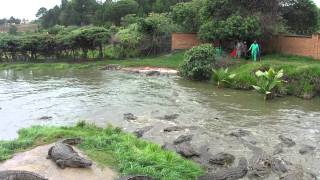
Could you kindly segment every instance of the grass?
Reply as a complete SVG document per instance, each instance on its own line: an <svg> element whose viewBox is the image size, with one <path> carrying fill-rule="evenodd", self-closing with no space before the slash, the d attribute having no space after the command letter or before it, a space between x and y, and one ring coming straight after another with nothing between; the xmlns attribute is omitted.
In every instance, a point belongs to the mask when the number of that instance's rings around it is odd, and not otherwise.
<svg viewBox="0 0 320 180"><path fill-rule="evenodd" d="M320 81L320 61L309 58L296 56L272 55L263 57L262 62L243 62L230 68L231 72L237 74L232 84L232 88L239 89L252 89L252 85L256 84L257 80L255 73L258 70L267 70L272 67L276 70L284 69L284 80L287 82L284 84L284 88L287 94L302 97L306 94L314 94L320 91L319 83Z"/></svg>
<svg viewBox="0 0 320 180"><path fill-rule="evenodd" d="M49 63L51 62L43 63L0 63L0 69L13 69L17 70L30 69L36 70L37 69L43 69L47 68L59 70L64 69L73 69L96 68L100 68L109 64L118 64L124 67L141 67L146 66L155 67L170 68L177 69L183 61L184 52L178 52L170 54L153 57L149 57L136 59L118 60L109 60L97 61L69 62L71 63L65 62L59 62Z"/></svg>
<svg viewBox="0 0 320 180"><path fill-rule="evenodd" d="M14 153L27 150L33 147L54 142L59 139L71 137L80 137L84 140L78 147L92 159L102 166L111 166L124 175L148 175L160 180L173 180L180 179L182 180L195 179L203 173L202 169L196 164L188 160L183 159L182 157L173 152L162 150L160 146L146 141L141 140L130 134L124 133L121 129L112 127L103 128L99 128L94 125L87 124L81 121L76 127L47 127L37 126L20 130L18 139L11 141L0 141L0 161L6 160L12 157Z"/></svg>

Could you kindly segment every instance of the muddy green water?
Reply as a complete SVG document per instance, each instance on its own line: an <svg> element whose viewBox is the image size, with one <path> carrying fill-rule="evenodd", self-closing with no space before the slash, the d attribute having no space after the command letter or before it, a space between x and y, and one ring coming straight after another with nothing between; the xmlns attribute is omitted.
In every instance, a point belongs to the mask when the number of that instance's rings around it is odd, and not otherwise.
<svg viewBox="0 0 320 180"><path fill-rule="evenodd" d="M16 138L18 129L35 125L71 125L81 120L87 120L102 126L111 123L121 126L125 124L123 117L123 113L130 113L152 119L169 114L180 114L177 123L184 125L193 125L201 127L210 132L226 134L233 130L241 128L251 131L263 148L270 149L279 142L278 135L283 134L290 137L296 141L297 145L287 156L289 158L298 156L297 150L304 144L314 145L318 148L314 154L298 158L298 161L310 168L319 165L320 155L319 151L320 145L320 98L308 101L292 97L281 98L270 102L265 102L262 97L254 92L216 89L213 85L206 83L196 83L183 80L176 76L146 77L142 75L119 72L113 72L93 70L76 70L52 71L46 70L26 71L0 70L0 140ZM320 167L316 167L315 172L319 174ZM40 119L44 116L53 117L49 119ZM223 149L231 148L227 145Z"/></svg>

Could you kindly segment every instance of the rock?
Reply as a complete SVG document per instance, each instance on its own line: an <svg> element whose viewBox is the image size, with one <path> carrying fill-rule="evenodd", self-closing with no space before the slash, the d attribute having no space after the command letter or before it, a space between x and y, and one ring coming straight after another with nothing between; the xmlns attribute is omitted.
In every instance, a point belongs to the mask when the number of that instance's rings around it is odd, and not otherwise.
<svg viewBox="0 0 320 180"><path fill-rule="evenodd" d="M182 143L191 141L193 137L193 135L183 135L179 136L175 141L174 139L174 143L175 145L180 144Z"/></svg>
<svg viewBox="0 0 320 180"><path fill-rule="evenodd" d="M303 171L299 170L292 170L294 171L286 172L288 173L282 175L280 178L280 180L304 180L304 175Z"/></svg>
<svg viewBox="0 0 320 180"><path fill-rule="evenodd" d="M140 176L131 176L121 177L117 180L154 180L154 178L147 176L142 176L138 175Z"/></svg>
<svg viewBox="0 0 320 180"><path fill-rule="evenodd" d="M190 143L188 142L183 142L185 143L181 143L176 146L176 152L186 158L197 157L201 155L196 151L194 149Z"/></svg>
<svg viewBox="0 0 320 180"><path fill-rule="evenodd" d="M140 128L135 131L134 132L135 135L139 138L143 137L144 134L149 131L154 127L152 126L145 126L147 127Z"/></svg>
<svg viewBox="0 0 320 180"><path fill-rule="evenodd" d="M146 76L159 76L161 73L158 71L148 71L147 73L146 71Z"/></svg>
<svg viewBox="0 0 320 180"><path fill-rule="evenodd" d="M281 159L279 159L273 158L271 162L271 167L272 171L278 174L282 174L288 172L288 168L285 162L286 161L284 161Z"/></svg>
<svg viewBox="0 0 320 180"><path fill-rule="evenodd" d="M284 152L283 148L283 144L281 143L277 144L274 148L273 155L275 155L280 154Z"/></svg>
<svg viewBox="0 0 320 180"><path fill-rule="evenodd" d="M296 144L293 140L289 138L284 136L285 135L280 135L279 138L282 142L284 144L288 147L292 147L296 145Z"/></svg>
<svg viewBox="0 0 320 180"><path fill-rule="evenodd" d="M210 158L209 161L211 164L220 165L229 165L233 163L235 159L236 158L232 155L227 153L220 152L222 153L219 153Z"/></svg>
<svg viewBox="0 0 320 180"><path fill-rule="evenodd" d="M121 68L121 66L117 64L110 64L102 68L100 69L102 70L120 70Z"/></svg>
<svg viewBox="0 0 320 180"><path fill-rule="evenodd" d="M167 143L165 143L160 147L164 150L169 150L174 151L175 150L175 146L172 144L165 142Z"/></svg>
<svg viewBox="0 0 320 180"><path fill-rule="evenodd" d="M124 115L124 120L130 121L139 119L133 114L131 113L127 113L125 114Z"/></svg>
<svg viewBox="0 0 320 180"><path fill-rule="evenodd" d="M54 117L48 116L43 116L38 119L40 120L44 120L42 121L46 120L50 120Z"/></svg>
<svg viewBox="0 0 320 180"><path fill-rule="evenodd" d="M238 137L242 137L250 135L250 131L245 130L241 129L238 130L230 133L230 136Z"/></svg>
<svg viewBox="0 0 320 180"><path fill-rule="evenodd" d="M171 126L173 127L168 127L163 130L165 132L181 131L185 129L185 127L177 126Z"/></svg>
<svg viewBox="0 0 320 180"><path fill-rule="evenodd" d="M252 178L263 177L267 177L271 172L271 167L272 157L265 152L260 148L257 147L257 149L255 153L250 161L249 176L254 177ZM261 150L258 150L259 149Z"/></svg>
<svg viewBox="0 0 320 180"><path fill-rule="evenodd" d="M162 119L170 121L177 119L179 116L179 114L172 114L170 115L165 115Z"/></svg>
<svg viewBox="0 0 320 180"><path fill-rule="evenodd" d="M313 152L316 148L316 147L308 145L304 145L299 151L299 153L303 155L306 154Z"/></svg>
<svg viewBox="0 0 320 180"><path fill-rule="evenodd" d="M223 169L212 174L207 174L197 179L200 180L235 180L243 178L247 174L248 170L248 163L246 159L245 158L241 158L237 167L227 169Z"/></svg>

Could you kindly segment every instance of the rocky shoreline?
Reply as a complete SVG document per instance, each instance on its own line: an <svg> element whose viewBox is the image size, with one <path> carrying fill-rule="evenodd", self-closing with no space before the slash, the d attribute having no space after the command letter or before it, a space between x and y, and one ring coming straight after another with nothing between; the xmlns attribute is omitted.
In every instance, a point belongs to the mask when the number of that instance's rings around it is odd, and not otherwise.
<svg viewBox="0 0 320 180"><path fill-rule="evenodd" d="M228 179L267 179L273 180L277 179L290 180L315 180L319 177L312 170L302 167L302 165L293 163L281 155L285 151L290 150L294 147L298 146L294 140L283 135L279 135L278 140L280 143L273 147L272 153L259 147L260 143L250 131L242 129L236 130L227 134L222 134L207 132L201 127L180 125L173 121L180 115L167 115L156 120L151 120L146 123L144 119L141 123L139 117L129 113L124 115L124 119L134 126L126 129L124 129L135 134L140 138L146 139L161 145L163 149L174 151L186 158L194 161L200 164L206 169L207 174L198 179L209 180L215 179L219 180ZM237 151L243 151L243 153L238 153L235 156L230 149L226 149L220 152L211 146L222 146L232 148L232 142L240 145L244 148ZM317 147L309 145L301 145L298 153L302 156L306 156L315 152ZM214 134L215 139L212 139L212 134Z"/></svg>

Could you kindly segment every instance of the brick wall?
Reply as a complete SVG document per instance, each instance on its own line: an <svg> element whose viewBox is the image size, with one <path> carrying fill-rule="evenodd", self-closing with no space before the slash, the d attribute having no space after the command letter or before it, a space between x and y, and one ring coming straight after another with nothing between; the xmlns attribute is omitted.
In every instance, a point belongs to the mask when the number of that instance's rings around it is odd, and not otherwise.
<svg viewBox="0 0 320 180"><path fill-rule="evenodd" d="M272 53L279 53L291 55L296 55L303 56L312 57L316 59L320 59L320 34L315 34L311 36L287 36L289 35L274 36L267 41L262 43L262 51ZM202 43L197 37L197 33L172 33L172 50L189 49Z"/></svg>
<svg viewBox="0 0 320 180"><path fill-rule="evenodd" d="M195 33L173 33L172 36L172 44L171 48L172 50L176 50L189 49L193 47L201 44L201 41L197 38L197 34Z"/></svg>
<svg viewBox="0 0 320 180"><path fill-rule="evenodd" d="M315 34L311 36L284 36L286 35L272 37L266 44L266 48L268 52L279 53L291 55L295 55L312 57L316 59L320 59L320 43L319 34Z"/></svg>

